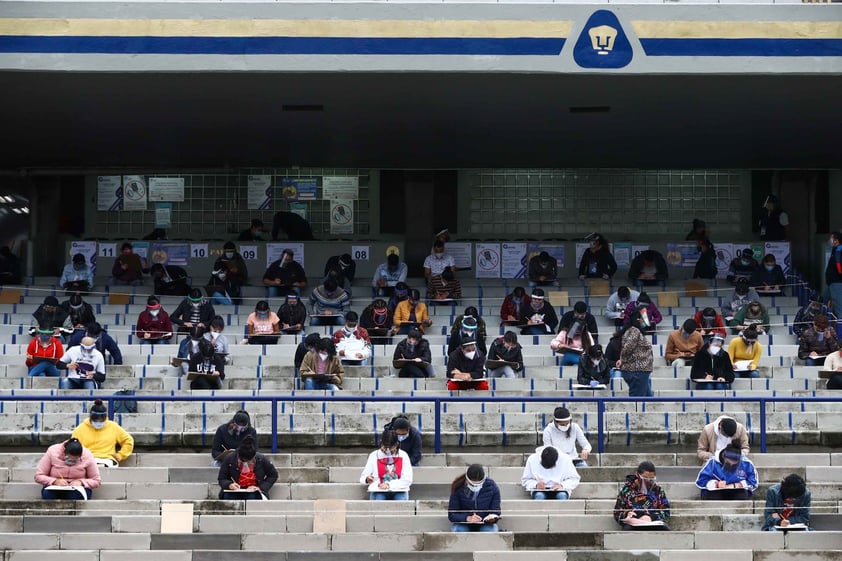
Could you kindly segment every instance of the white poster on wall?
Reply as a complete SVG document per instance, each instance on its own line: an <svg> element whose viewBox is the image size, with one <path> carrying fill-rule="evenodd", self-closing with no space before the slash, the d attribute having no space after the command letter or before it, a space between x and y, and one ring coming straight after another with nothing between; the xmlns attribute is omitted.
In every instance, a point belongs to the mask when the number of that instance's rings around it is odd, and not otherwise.
<svg viewBox="0 0 842 561"><path fill-rule="evenodd" d="M775 256L776 264L782 267L784 274L788 275L791 271L792 267L790 249L790 243L783 241L768 241L764 243L764 256L770 254Z"/></svg>
<svg viewBox="0 0 842 561"><path fill-rule="evenodd" d="M137 175L128 175L123 177L123 211L147 210L148 190L146 183L143 176Z"/></svg>
<svg viewBox="0 0 842 561"><path fill-rule="evenodd" d="M590 242L577 242L575 247L576 249L576 259L574 265L576 272L577 277L578 275L578 268L581 261L582 257L586 251L590 248Z"/></svg>
<svg viewBox="0 0 842 561"><path fill-rule="evenodd" d="M148 182L149 192L149 200L155 202L184 202L184 178L180 177L157 178L151 177Z"/></svg>
<svg viewBox="0 0 842 561"><path fill-rule="evenodd" d="M96 273L97 242L93 241L73 241L70 245L70 258L77 254L82 254L85 258L86 262L94 274Z"/></svg>
<svg viewBox="0 0 842 561"><path fill-rule="evenodd" d="M355 200L359 198L359 177L355 176L324 176L322 179L322 198L326 200Z"/></svg>
<svg viewBox="0 0 842 561"><path fill-rule="evenodd" d="M122 209L122 199L123 195L122 176L118 175L114 176L97 176L97 210L102 211L114 211Z"/></svg>
<svg viewBox="0 0 842 561"><path fill-rule="evenodd" d="M501 273L503 278L509 279L524 278L526 275L526 268L527 264L526 255L526 243L518 243L506 242L501 245L501 258L502 262Z"/></svg>
<svg viewBox="0 0 842 561"><path fill-rule="evenodd" d="M715 243L714 248L716 258L717 278L722 279L726 278L730 264L734 256L734 244L730 243Z"/></svg>
<svg viewBox="0 0 842 561"><path fill-rule="evenodd" d="M266 265L267 267L280 258L284 250L288 248L293 250L293 259L299 263L304 268L304 243L288 242L290 243L266 243Z"/></svg>
<svg viewBox="0 0 842 561"><path fill-rule="evenodd" d="M476 249L475 270L476 278L500 278L500 267L501 263L500 252L500 243L476 243Z"/></svg>
<svg viewBox="0 0 842 561"><path fill-rule="evenodd" d="M469 242L448 242L445 246L445 252L453 257L456 267L462 269L471 269L473 264L472 253L472 244Z"/></svg>
<svg viewBox="0 0 842 561"><path fill-rule="evenodd" d="M248 209L255 210L263 210L271 208L271 197L272 191L270 175L249 175L247 179L247 201Z"/></svg>
<svg viewBox="0 0 842 561"><path fill-rule="evenodd" d="M353 200L349 199L336 199L330 201L330 234L354 234L353 209Z"/></svg>

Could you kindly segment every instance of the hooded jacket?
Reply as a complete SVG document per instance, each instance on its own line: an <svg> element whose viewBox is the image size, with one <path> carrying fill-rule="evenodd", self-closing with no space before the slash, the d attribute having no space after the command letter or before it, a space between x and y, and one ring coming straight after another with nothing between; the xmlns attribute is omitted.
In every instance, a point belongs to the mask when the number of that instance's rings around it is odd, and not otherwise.
<svg viewBox="0 0 842 561"><path fill-rule="evenodd" d="M278 478L278 472L270 460L260 453L256 453L254 460L254 471L256 478L257 485L263 494L268 496L269 491ZM221 489L218 497L221 499L225 490L227 490L232 481L239 481L241 470L238 454L232 453L221 464L218 475L218 482Z"/></svg>
<svg viewBox="0 0 842 561"><path fill-rule="evenodd" d="M720 377L724 378L725 383L732 383L735 377L732 364L729 356L725 349L721 349L717 355L712 355L708 352L709 344L706 344L697 352L694 358L690 376L694 380L704 379L710 373L716 380Z"/></svg>
<svg viewBox="0 0 842 561"><path fill-rule="evenodd" d="M731 417L723 415L704 427L699 437L697 447L697 457L703 461L707 461L718 451L719 429L718 429L720 422L724 419L730 419ZM734 435L730 440L735 440L739 443L743 456L747 456L750 451L747 431L745 426L742 423L736 422L737 427Z"/></svg>
<svg viewBox="0 0 842 561"><path fill-rule="evenodd" d="M576 470L570 457L566 454L560 452L556 464L548 469L541 464L541 455L546 446L536 448L535 452L528 457L521 479L522 486L529 492L537 491L539 481L544 483L549 487L557 484L561 484L570 497L580 481L580 476Z"/></svg>
<svg viewBox="0 0 842 561"><path fill-rule="evenodd" d="M780 520L773 518L771 514L777 514L781 517L783 510L791 508L792 510L787 519L791 523L800 523L809 526L810 522L811 494L810 490L806 489L803 495L794 499L791 505L786 505L781 494L781 482L771 486L767 489L766 500L764 512L764 522L761 530L767 531L779 524Z"/></svg>
<svg viewBox="0 0 842 561"><path fill-rule="evenodd" d="M54 484L59 478L68 481L79 480L84 488L93 489L100 487L101 481L99 470L94 457L91 451L83 448L81 457L75 465L70 466L65 463L65 442L60 442L49 447L38 463L34 479L38 483L45 486Z"/></svg>
<svg viewBox="0 0 842 561"><path fill-rule="evenodd" d="M475 494L464 484L450 495L448 510L448 520L453 523L465 523L468 517L474 513L484 518L490 514L501 515L501 501L499 488L493 479L486 478L479 492Z"/></svg>
<svg viewBox="0 0 842 561"><path fill-rule="evenodd" d="M132 454L134 443L133 437L117 423L111 420L106 420L103 428L97 429L92 425L90 417L78 425L74 430L71 436L78 439L85 448L91 451L95 458L115 459L120 463ZM119 443L119 451L116 449Z"/></svg>
<svg viewBox="0 0 842 561"><path fill-rule="evenodd" d="M717 453L707 461L700 471L696 479L696 486L701 489L707 489L708 482L717 481L723 481L729 484L736 484L747 490L751 494L758 487L757 475L753 463L743 455L739 463L734 471L727 471L719 459L719 455Z"/></svg>

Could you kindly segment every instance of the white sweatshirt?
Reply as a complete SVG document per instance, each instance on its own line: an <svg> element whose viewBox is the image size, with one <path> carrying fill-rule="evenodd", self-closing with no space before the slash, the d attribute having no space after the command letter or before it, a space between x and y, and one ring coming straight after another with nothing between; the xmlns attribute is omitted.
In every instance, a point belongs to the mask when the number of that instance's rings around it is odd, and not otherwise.
<svg viewBox="0 0 842 561"><path fill-rule="evenodd" d="M554 485L561 484L564 491L571 495L573 490L577 487L580 481L580 476L576 470L569 456L560 452L555 466L548 469L541 465L541 453L546 447L539 447L534 454L530 455L525 465L522 477L522 485L528 491L534 491L539 481L543 482L548 488Z"/></svg>

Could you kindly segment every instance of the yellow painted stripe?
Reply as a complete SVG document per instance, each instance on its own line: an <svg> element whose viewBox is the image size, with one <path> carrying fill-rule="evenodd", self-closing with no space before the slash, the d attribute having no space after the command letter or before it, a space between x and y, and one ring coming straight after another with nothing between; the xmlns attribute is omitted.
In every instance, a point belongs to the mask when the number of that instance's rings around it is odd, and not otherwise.
<svg viewBox="0 0 842 561"><path fill-rule="evenodd" d="M681 38L688 39L704 39L715 38L738 39L744 38L759 39L833 39L842 38L842 21L811 22L803 21L792 22L780 21L751 21L741 22L729 21L725 22L707 21L632 21L632 25L638 37L649 39Z"/></svg>
<svg viewBox="0 0 842 561"><path fill-rule="evenodd" d="M0 18L0 35L27 36L109 36L206 37L340 37L411 38L461 37L472 38L567 37L572 27L572 21L480 20L284 20L253 19L245 20L181 19L70 19Z"/></svg>

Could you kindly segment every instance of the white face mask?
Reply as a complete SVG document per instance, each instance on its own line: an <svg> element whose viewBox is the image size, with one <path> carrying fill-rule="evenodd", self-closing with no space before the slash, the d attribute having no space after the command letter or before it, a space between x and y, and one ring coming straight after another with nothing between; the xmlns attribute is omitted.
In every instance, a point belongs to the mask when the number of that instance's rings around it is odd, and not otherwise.
<svg viewBox="0 0 842 561"><path fill-rule="evenodd" d="M571 425L569 422L568 424L564 426L558 426L560 425L556 424L557 431L558 430L562 432L569 432Z"/></svg>
<svg viewBox="0 0 842 561"><path fill-rule="evenodd" d="M708 351L710 355L714 356L718 355L721 350L721 346L718 346L712 345L708 347Z"/></svg>
<svg viewBox="0 0 842 561"><path fill-rule="evenodd" d="M324 361L328 359L328 353L319 352L318 355L320 359L320 360Z"/></svg>
<svg viewBox="0 0 842 561"><path fill-rule="evenodd" d="M444 256L443 253L434 253L435 258L438 259L443 259Z"/></svg>
<svg viewBox="0 0 842 561"><path fill-rule="evenodd" d="M471 351L464 353L466 358L470 360L472 360L475 358L476 352L477 351Z"/></svg>
<svg viewBox="0 0 842 561"><path fill-rule="evenodd" d="M91 425L96 429L98 430L102 429L105 425L105 421L91 421Z"/></svg>
<svg viewBox="0 0 842 561"><path fill-rule="evenodd" d="M230 252L225 252L225 258L230 260L231 259L234 257L234 252L232 252L228 251Z"/></svg>
<svg viewBox="0 0 842 561"><path fill-rule="evenodd" d="M217 275L217 276L220 281L224 281L226 279L227 275L225 272L222 272Z"/></svg>
<svg viewBox="0 0 842 561"><path fill-rule="evenodd" d="M156 309L154 310L149 310L149 313L151 317L156 317L159 315L160 311L161 310Z"/></svg>
<svg viewBox="0 0 842 561"><path fill-rule="evenodd" d="M220 332L216 331L211 331L211 338L214 339L218 338L218 337L220 334Z"/></svg>

